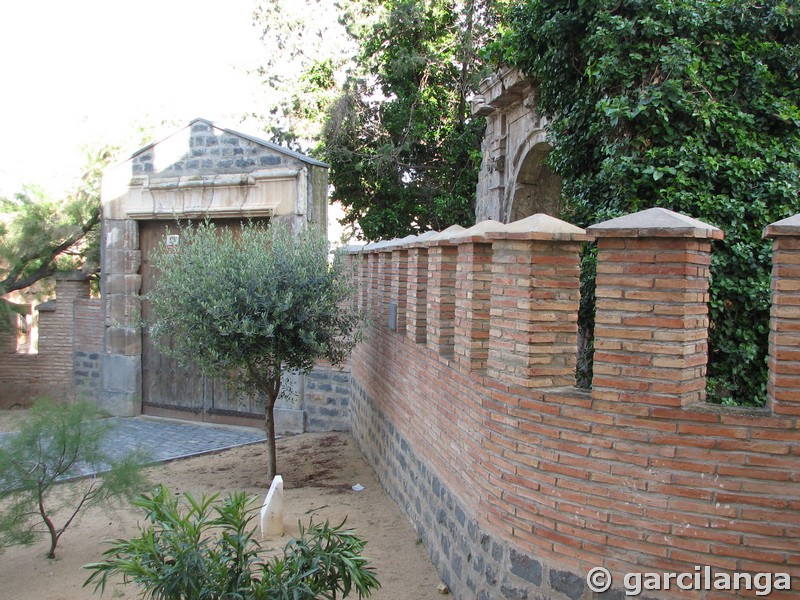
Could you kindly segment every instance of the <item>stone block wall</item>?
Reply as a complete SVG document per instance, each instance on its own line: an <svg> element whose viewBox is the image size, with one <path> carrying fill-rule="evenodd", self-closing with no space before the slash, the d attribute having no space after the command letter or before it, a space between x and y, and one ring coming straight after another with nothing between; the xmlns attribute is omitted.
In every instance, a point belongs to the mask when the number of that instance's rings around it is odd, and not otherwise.
<svg viewBox="0 0 800 600"><path fill-rule="evenodd" d="M350 403L351 393L349 364L339 367L334 367L321 361L314 369L304 376L304 399L303 408L305 415L305 431L313 432L344 431L350 430Z"/></svg>
<svg viewBox="0 0 800 600"><path fill-rule="evenodd" d="M79 298L75 300L74 311L73 368L73 384L76 395L89 400L98 401L102 386L101 376L102 372L102 344L104 328L103 311L103 305L101 299Z"/></svg>
<svg viewBox="0 0 800 600"><path fill-rule="evenodd" d="M220 132L212 123L198 119L193 122L189 133L188 148L181 147L182 154L169 164L156 165L156 154L149 146L132 158L132 171L133 175L157 173L162 177L208 172L228 174L238 173L260 167L274 167L284 164L294 166L295 161L284 152L280 153L270 149L261 142L249 139L240 134Z"/></svg>
<svg viewBox="0 0 800 600"><path fill-rule="evenodd" d="M488 365L443 354L426 342L431 326L410 336L376 320L352 358L352 424L354 436L384 483L416 528L455 598L545 598L552 600L625 597L622 578L628 572L694 572L695 566L707 566L716 573L788 573L795 592L775 592L769 597L788 598L800 591L800 421L800 363L794 354L796 273L794 266L800 223L776 224L768 233L776 237L770 399L766 409L740 409L703 403L706 345L709 242L723 234L717 229L669 211L654 209L576 232L572 226L540 217L463 233L463 239L492 245L492 291L488 320L499 324L488 340ZM598 239L598 365L592 392L577 390L563 380L544 385L554 367L537 360L545 352L527 340L549 338L555 358L577 353L571 283L545 274L528 275L539 264L540 242L557 245L570 257L581 237ZM362 249L366 263L381 261L369 255L409 250L407 286L421 294L413 256L426 248L391 242ZM594 566L609 569L616 583L608 593L596 594L587 587L585 577ZM510 240L524 236L537 242L517 261L495 260ZM501 304L500 282L521 279L527 292ZM454 294L456 320L470 308L469 295L457 289ZM712 600L733 594L712 589L680 596ZM395 297L377 299L367 277L368 303L397 301ZM524 373L498 367L511 363L527 365ZM506 330L506 310L521 327ZM674 593L642 593L642 597L672 598ZM551 310L537 298L553 299Z"/></svg>

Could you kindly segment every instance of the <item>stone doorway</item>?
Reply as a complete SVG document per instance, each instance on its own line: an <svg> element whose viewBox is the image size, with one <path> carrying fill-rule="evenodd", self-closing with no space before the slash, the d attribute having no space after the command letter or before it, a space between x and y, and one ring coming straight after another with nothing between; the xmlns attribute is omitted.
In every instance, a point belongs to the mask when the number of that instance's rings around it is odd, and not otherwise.
<svg viewBox="0 0 800 600"><path fill-rule="evenodd" d="M296 229L311 226L327 229L327 165L261 139L221 127L203 119L197 119L167 138L142 149L104 174L102 196L102 290L105 318L100 405L112 415L129 416L143 412L233 423L264 413L252 398L233 396L218 382L210 381L190 369L182 369L155 350L140 324L148 309L139 299L155 275L149 270L148 255L168 231L177 232L177 222L212 220L223 226L238 227L243 220L280 220ZM299 389L295 404L276 407L276 426L287 433L303 431L305 415L302 409L302 383L298 377L286 387Z"/></svg>

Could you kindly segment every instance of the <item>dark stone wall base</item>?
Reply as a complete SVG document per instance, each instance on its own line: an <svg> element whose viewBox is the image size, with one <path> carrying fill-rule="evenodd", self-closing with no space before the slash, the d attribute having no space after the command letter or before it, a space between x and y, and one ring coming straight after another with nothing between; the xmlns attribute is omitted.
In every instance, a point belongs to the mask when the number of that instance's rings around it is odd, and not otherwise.
<svg viewBox="0 0 800 600"><path fill-rule="evenodd" d="M404 512L428 550L431 560L456 599L500 600L588 600L592 598L625 598L624 593L616 591L595 595L586 585L584 575L560 570L481 530L477 521L468 514L455 496L442 483L441 479L417 455L403 436L375 405L357 381L353 379L351 408L353 437L377 474L382 484Z"/></svg>

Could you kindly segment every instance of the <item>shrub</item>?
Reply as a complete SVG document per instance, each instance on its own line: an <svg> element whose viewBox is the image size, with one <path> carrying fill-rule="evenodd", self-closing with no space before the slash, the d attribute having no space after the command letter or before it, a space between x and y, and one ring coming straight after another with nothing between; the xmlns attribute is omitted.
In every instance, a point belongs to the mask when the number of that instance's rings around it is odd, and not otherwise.
<svg viewBox="0 0 800 600"><path fill-rule="evenodd" d="M116 540L104 554L104 561L85 565L92 573L83 585L95 584L95 590L104 591L109 576L121 574L125 583L135 583L141 588L141 598L156 600L244 599L252 600L345 598L355 591L361 599L380 586L368 561L361 554L366 543L342 524L333 528L327 523L300 527L300 537L288 541L282 553L263 562L259 560L260 547L249 524L254 519L254 498L240 492L228 495L221 504L215 503L219 495L195 499L191 494L185 494L186 510L166 487L158 486L152 495L141 495L133 503L144 510L150 525L140 531L140 535L129 540Z"/></svg>
<svg viewBox="0 0 800 600"><path fill-rule="evenodd" d="M54 558L59 539L80 513L91 506L126 497L130 498L144 486L140 470L144 458L136 453L117 460L104 451L102 446L111 429L108 421L99 418L97 407L87 402L57 404L51 400L40 400L30 410L30 416L0 449L0 548L14 544L31 544L42 534L50 535L50 547L46 557ZM76 478L74 483L56 488L56 484ZM55 514L65 514L60 526L55 520ZM41 519L44 530L34 524ZM84 477L87 472L94 475Z"/></svg>

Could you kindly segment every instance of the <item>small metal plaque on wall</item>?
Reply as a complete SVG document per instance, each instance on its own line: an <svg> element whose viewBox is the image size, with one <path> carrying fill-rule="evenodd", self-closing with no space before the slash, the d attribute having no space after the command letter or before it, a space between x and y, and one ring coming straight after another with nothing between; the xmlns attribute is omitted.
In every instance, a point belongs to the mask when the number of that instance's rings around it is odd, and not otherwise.
<svg viewBox="0 0 800 600"><path fill-rule="evenodd" d="M397 302L393 301L389 302L388 321L388 326L390 330L397 331Z"/></svg>

